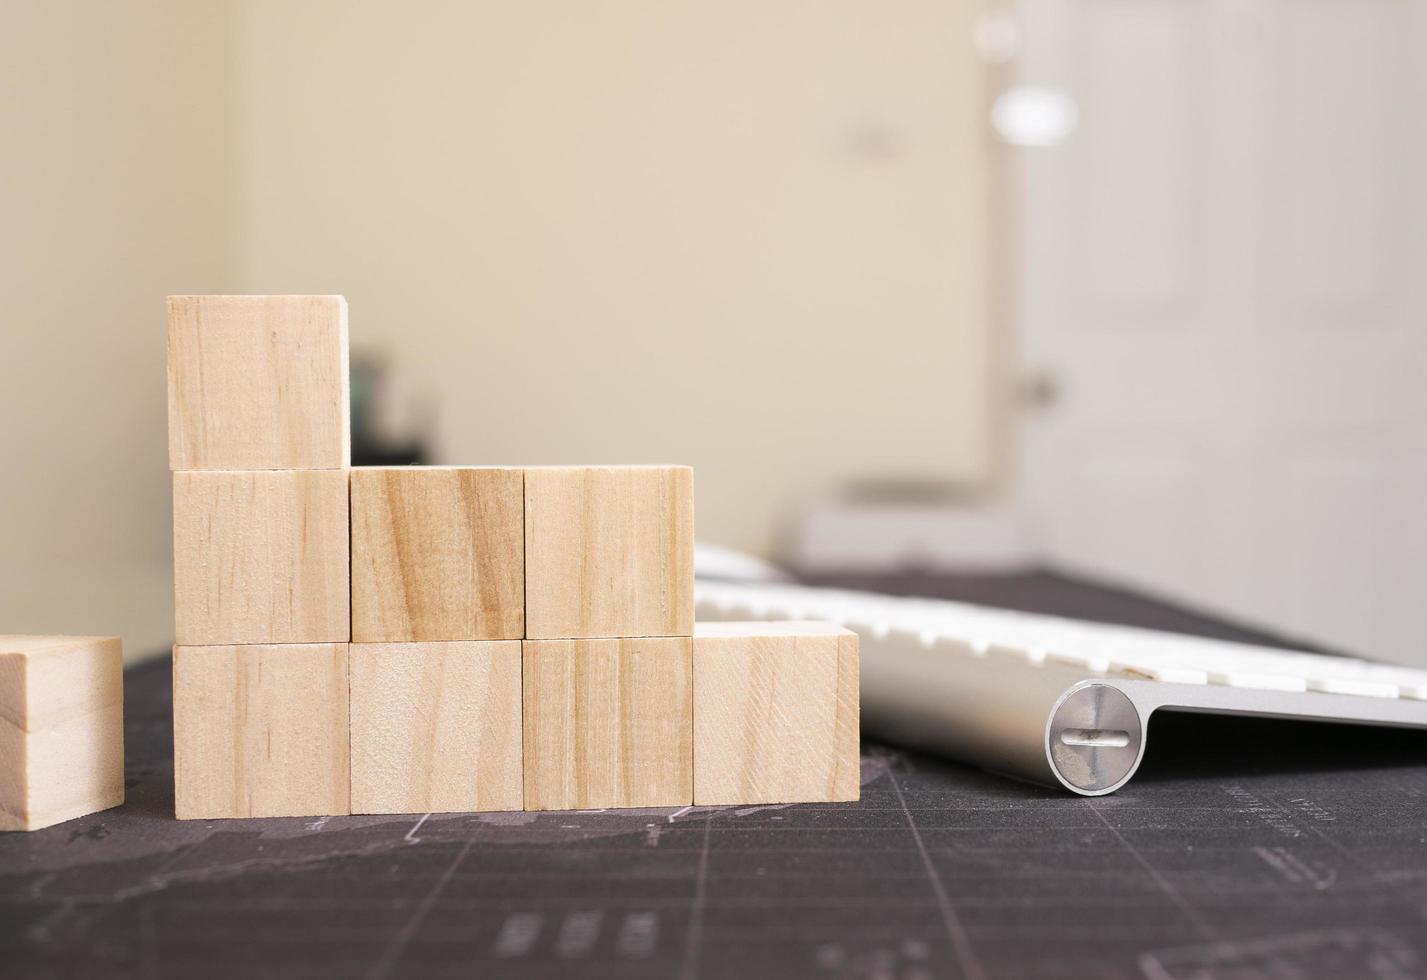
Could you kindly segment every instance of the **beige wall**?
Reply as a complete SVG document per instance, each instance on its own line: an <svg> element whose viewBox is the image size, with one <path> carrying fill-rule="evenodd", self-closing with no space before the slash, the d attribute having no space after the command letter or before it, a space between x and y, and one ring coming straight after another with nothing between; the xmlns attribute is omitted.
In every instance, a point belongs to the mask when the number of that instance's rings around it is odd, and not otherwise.
<svg viewBox="0 0 1427 980"><path fill-rule="evenodd" d="M700 538L766 550L779 512L846 475L910 475L983 480L990 470L987 202L982 73L972 54L971 4L954 0L849 0L435 3L270 0L245 4L240 282L244 290L344 292L350 300L353 343L385 346L409 378L443 398L440 451L445 463L675 461L696 465Z"/></svg>
<svg viewBox="0 0 1427 980"><path fill-rule="evenodd" d="M0 4L0 632L97 632L122 634L131 653L171 643L171 530L165 435L163 297L168 292L222 290L232 264L233 185L231 33L227 6L175 0L111 3L88 0L3 0Z"/></svg>
<svg viewBox="0 0 1427 980"><path fill-rule="evenodd" d="M530 3L178 0L0 0L0 420L0 631L119 631L131 650L161 648L171 637L169 494L164 448L162 296L178 291L343 292L351 300L353 343L388 349L408 381L441 397L439 452L450 462L682 461L698 466L700 537L763 550L781 510L845 475L930 475L981 481L991 470L986 184L981 78L970 51L970 5L954 0L658 3Z"/></svg>

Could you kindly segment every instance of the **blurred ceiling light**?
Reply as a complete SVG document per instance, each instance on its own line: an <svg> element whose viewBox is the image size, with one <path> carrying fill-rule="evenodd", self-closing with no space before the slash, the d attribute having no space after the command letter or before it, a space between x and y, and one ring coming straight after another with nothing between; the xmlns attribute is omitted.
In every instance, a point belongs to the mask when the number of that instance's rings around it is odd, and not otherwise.
<svg viewBox="0 0 1427 980"><path fill-rule="evenodd" d="M1059 89L1035 86L1017 86L1006 91L996 98L991 111L992 125L1002 140L1012 145L1026 147L1050 147L1062 143L1074 130L1078 122L1078 106L1071 97Z"/></svg>

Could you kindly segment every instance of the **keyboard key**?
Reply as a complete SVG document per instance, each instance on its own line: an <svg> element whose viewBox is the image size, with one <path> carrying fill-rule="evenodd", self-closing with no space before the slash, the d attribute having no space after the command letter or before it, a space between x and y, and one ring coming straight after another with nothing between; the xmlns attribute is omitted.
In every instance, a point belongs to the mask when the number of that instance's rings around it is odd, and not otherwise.
<svg viewBox="0 0 1427 980"><path fill-rule="evenodd" d="M1298 693L1307 691L1307 681L1303 678L1284 674L1244 672L1240 671L1220 671L1208 672L1210 683L1230 687L1290 692Z"/></svg>
<svg viewBox="0 0 1427 980"><path fill-rule="evenodd" d="M1143 664L1129 664L1118 662L1111 665L1113 670L1131 676L1138 677L1162 683L1201 685L1208 684L1208 673L1198 669L1175 666L1155 666Z"/></svg>
<svg viewBox="0 0 1427 980"><path fill-rule="evenodd" d="M1093 654L1072 653L1053 651L1046 655L1046 660L1051 662L1073 667L1082 668L1090 672L1102 674L1107 672L1110 668L1110 660L1106 657Z"/></svg>
<svg viewBox="0 0 1427 980"><path fill-rule="evenodd" d="M1000 643L991 642L987 644L987 654L992 657L1030 665L1038 665L1044 662L1046 655L1044 650L1014 646L1010 646Z"/></svg>
<svg viewBox="0 0 1427 980"><path fill-rule="evenodd" d="M1397 698L1399 694L1399 686L1392 683L1351 678L1310 678L1307 682L1308 690L1324 693L1370 697Z"/></svg>

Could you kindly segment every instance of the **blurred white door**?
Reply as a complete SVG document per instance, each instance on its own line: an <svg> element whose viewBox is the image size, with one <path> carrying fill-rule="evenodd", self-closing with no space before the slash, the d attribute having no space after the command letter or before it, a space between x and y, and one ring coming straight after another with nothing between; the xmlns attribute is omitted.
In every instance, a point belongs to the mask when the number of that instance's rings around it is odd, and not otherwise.
<svg viewBox="0 0 1427 980"><path fill-rule="evenodd" d="M1013 71L1019 83L1060 88L1078 103L1079 126L1061 145L1017 154L1021 280L1018 316L1022 361L1045 395L1023 426L1021 470L1030 515L1059 564L1105 575L1343 648L1427 665L1427 159L1427 4L1412 0L1023 0L1016 6L1025 41Z"/></svg>

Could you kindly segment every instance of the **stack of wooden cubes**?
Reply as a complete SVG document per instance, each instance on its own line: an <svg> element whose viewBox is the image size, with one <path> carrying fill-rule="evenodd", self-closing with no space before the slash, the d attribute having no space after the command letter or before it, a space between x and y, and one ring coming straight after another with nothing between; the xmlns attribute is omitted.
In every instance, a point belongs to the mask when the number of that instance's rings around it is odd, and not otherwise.
<svg viewBox="0 0 1427 980"><path fill-rule="evenodd" d="M342 298L185 296L169 299L169 421L174 500L176 621L174 680L176 811L180 818L623 807L850 800L858 798L858 674L856 635L823 624L694 624L692 470L676 466L350 468L347 309Z"/></svg>

